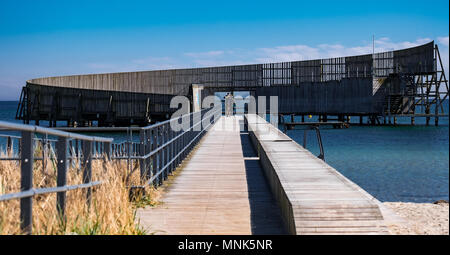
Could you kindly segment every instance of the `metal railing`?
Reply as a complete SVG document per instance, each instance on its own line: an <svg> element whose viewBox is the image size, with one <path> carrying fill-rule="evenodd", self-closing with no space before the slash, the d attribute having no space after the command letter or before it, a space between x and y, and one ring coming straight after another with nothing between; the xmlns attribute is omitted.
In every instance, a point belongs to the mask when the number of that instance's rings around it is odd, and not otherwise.
<svg viewBox="0 0 450 255"><path fill-rule="evenodd" d="M212 108L188 114L149 126L140 128L139 133L139 142L133 142L133 135L131 134L126 142L119 146L119 152L113 150L113 159L125 159L130 161L139 162L140 175L141 187L151 184L158 186L162 184L179 164L185 159L188 154L214 122L215 118L221 116L221 109L210 109ZM185 121L189 120L189 125L179 130L173 130L171 126L183 119ZM136 167L129 171L130 176L137 169ZM125 153L121 152L125 149Z"/></svg>
<svg viewBox="0 0 450 255"><path fill-rule="evenodd" d="M102 180L92 181L92 160L100 159L117 160L127 160L129 169L126 182L136 169L140 169L140 186L134 186L129 188L141 188L151 184L155 186L161 185L186 157L206 132L214 123L216 118L221 116L221 109L208 109L191 113L159 123L138 129L139 139L134 138L131 130L127 130L127 141L112 144L113 138L95 137L60 131L54 129L28 125L17 124L0 121L0 126L3 130L21 132L21 136L0 134L0 139L6 139L6 156L0 156L0 160L15 160L21 162L21 192L0 195L0 202L15 199L20 199L20 212L21 228L24 233L31 234L32 230L32 200L33 196L42 194L57 193L56 209L61 218L65 220L66 192L75 189L86 189L86 196L88 205L91 199L91 187L102 184ZM35 161L42 160L44 169L46 159L56 160L57 164L57 182L56 187L33 189L33 165ZM71 165L75 168L83 169L83 184L67 186L67 171ZM188 119L190 124L177 131L172 129L172 126L181 120L185 123ZM42 147L42 156L35 156L38 145Z"/></svg>
<svg viewBox="0 0 450 255"><path fill-rule="evenodd" d="M101 184L101 181L92 181L92 160L102 158L101 154L109 157L111 149L112 138L95 137L65 132L43 127L10 123L8 122L0 121L0 127L10 131L17 131L21 132L21 136L1 136L7 139L7 158L1 158L4 160L16 160L20 161L21 175L21 192L0 195L0 202L15 199L20 199L20 222L23 233L28 234L32 234L32 212L33 196L42 194L57 193L56 200L56 209L61 219L65 219L66 195L67 191L78 189L86 189L87 204L91 203L91 187ZM50 153L46 153L47 149L54 150L53 158L57 163L57 174L56 187L44 188L33 188L33 176L34 162L39 159L45 162L46 156ZM83 183L76 185L67 185L67 174L70 164L74 158L80 159L80 166L83 172ZM36 147L41 142L44 153L42 158L35 158ZM19 140L16 152L13 144L13 140ZM36 134L45 135L45 138L35 138ZM53 136L57 139L48 139L48 136Z"/></svg>
<svg viewBox="0 0 450 255"><path fill-rule="evenodd" d="M307 134L309 130L314 130L316 131L316 135L320 151L320 153L317 157L322 160L325 161L324 156L324 151L321 136L320 132L319 127L315 126L309 126L308 128L304 130L304 137L303 142L303 146L306 150L307 142Z"/></svg>

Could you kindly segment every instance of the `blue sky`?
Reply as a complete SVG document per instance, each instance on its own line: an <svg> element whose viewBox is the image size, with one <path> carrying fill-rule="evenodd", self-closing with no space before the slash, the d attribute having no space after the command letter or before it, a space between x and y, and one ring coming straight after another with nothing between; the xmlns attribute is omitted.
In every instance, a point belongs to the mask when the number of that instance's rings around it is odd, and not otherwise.
<svg viewBox="0 0 450 255"><path fill-rule="evenodd" d="M154 1L40 1L0 0L0 87L2 91L0 100L18 100L20 90L28 79L39 77L76 74L146 70L298 60L370 53L372 49L372 34L376 39L376 51L390 50L408 47L434 40L439 44L448 70L449 1L279 1Z"/></svg>

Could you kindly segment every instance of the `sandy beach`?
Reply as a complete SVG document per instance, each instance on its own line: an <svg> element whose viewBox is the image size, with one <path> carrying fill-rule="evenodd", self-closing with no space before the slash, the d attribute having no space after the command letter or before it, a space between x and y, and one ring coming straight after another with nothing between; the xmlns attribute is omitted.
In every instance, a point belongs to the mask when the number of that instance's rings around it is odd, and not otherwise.
<svg viewBox="0 0 450 255"><path fill-rule="evenodd" d="M405 221L401 223L388 225L390 233L396 235L449 235L449 203L440 203L436 204L430 203L415 203L393 202L385 202L384 205L395 212L398 216L402 217Z"/></svg>

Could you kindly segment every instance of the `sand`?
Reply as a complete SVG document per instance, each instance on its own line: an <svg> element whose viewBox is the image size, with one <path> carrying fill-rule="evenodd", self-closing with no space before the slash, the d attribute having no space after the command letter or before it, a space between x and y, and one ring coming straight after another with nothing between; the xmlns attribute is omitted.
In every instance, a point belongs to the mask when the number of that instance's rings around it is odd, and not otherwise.
<svg viewBox="0 0 450 255"><path fill-rule="evenodd" d="M388 228L391 234L400 235L449 235L449 203L443 203L436 204L428 203L415 203L393 202L385 202L383 205L395 212L399 216L404 219L404 221L390 224L388 224Z"/></svg>

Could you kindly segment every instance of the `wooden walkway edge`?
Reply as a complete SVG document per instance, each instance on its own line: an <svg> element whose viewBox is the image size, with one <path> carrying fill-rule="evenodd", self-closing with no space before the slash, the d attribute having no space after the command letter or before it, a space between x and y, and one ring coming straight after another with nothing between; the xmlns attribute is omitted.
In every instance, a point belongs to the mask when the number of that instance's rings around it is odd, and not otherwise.
<svg viewBox="0 0 450 255"><path fill-rule="evenodd" d="M245 115L251 139L258 151L265 175L281 209L284 221L290 234L389 234L379 207L379 201L323 161L319 159L273 126L257 115Z"/></svg>

